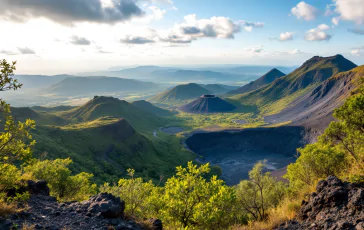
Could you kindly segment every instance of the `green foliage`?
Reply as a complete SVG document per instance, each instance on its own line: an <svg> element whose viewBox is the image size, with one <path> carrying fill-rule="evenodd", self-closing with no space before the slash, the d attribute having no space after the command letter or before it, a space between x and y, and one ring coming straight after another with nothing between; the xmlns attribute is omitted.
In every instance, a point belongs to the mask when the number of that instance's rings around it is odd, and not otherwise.
<svg viewBox="0 0 364 230"><path fill-rule="evenodd" d="M24 122L15 122L11 114L10 105L5 102L4 100L0 99L0 106L1 118L5 119L5 124L0 124L3 130L0 134L0 194L12 189L16 188L20 185L21 171L12 163L25 162L30 160L32 156L32 147L34 146L35 142L30 134L30 130L35 128L35 122L29 119ZM22 85L14 78L15 62L10 64L5 59L0 62L0 91L13 90L19 89ZM22 197L22 195L17 195L16 199L26 199L26 197Z"/></svg>
<svg viewBox="0 0 364 230"><path fill-rule="evenodd" d="M36 141L32 141L32 137L29 132L30 130L35 128L35 123L31 120L26 120L24 123L20 122L16 123L11 115L10 105L1 99L0 100L0 112L2 113L2 117L5 118L5 124L2 125L4 130L3 132L0 132L0 164L11 163L17 160L24 161L30 159L32 154L31 149L34 145ZM14 78L15 62L11 64L5 60L1 60L0 63L0 91L13 90L19 89L22 85Z"/></svg>
<svg viewBox="0 0 364 230"><path fill-rule="evenodd" d="M21 176L21 172L16 166L9 164L0 164L0 193L1 193L13 188L16 188L20 181Z"/></svg>
<svg viewBox="0 0 364 230"><path fill-rule="evenodd" d="M2 60L0 60L0 91L12 90L16 90L20 88L21 88L22 84L18 83L17 79L14 78L14 72L16 69L16 62L9 63L4 59Z"/></svg>
<svg viewBox="0 0 364 230"><path fill-rule="evenodd" d="M285 176L290 182L291 188L296 192L304 186L309 186L313 185L320 179L324 179L331 175L335 175L339 176L342 171L347 167L347 163L344 152L336 148L325 145L321 143L316 143L314 144L310 144L303 148L298 149L299 157L295 163L288 166L287 173Z"/></svg>
<svg viewBox="0 0 364 230"><path fill-rule="evenodd" d="M91 184L92 174L85 173L81 173L74 176L71 175L71 170L67 167L73 162L69 159L57 159L53 161L49 160L39 161L39 160L28 166L24 168L25 173L28 174L31 179L36 180L44 180L48 182L48 186L50 187L51 195L56 197L60 200L66 201L79 200L79 201L87 199L92 195L96 193L96 185Z"/></svg>
<svg viewBox="0 0 364 230"><path fill-rule="evenodd" d="M249 173L250 180L241 181L237 187L236 194L237 192L237 201L242 211L252 218L257 221L265 220L268 216L268 210L277 206L282 200L287 190L286 185L282 182L278 182L273 178L269 172L263 174L264 164L265 163L259 162L254 167Z"/></svg>
<svg viewBox="0 0 364 230"><path fill-rule="evenodd" d="M338 121L335 121L330 124L321 138L321 142L329 142L332 146L336 145L343 151L344 151L353 162L353 167L355 167L356 172L352 169L353 176L361 180L364 180L364 94L362 91L364 90L364 86L362 86L358 94L353 95L346 101L344 105L335 111L334 116Z"/></svg>
<svg viewBox="0 0 364 230"><path fill-rule="evenodd" d="M219 180L214 176L208 181L202 176L210 171L209 165L208 164L198 167L189 162L187 168L177 167L177 172L175 177L168 179L165 185L165 192L162 198L164 204L165 204L161 214L164 220L172 225L172 226L193 227L200 229L226 229L233 217L231 211L235 202L234 190L226 186L223 181Z"/></svg>
<svg viewBox="0 0 364 230"><path fill-rule="evenodd" d="M112 194L121 198L126 203L126 207L125 211L126 215L134 218L139 217L147 216L149 206L148 202L148 198L151 194L154 188L152 181L144 182L142 178L135 178L135 170L131 169L128 169L128 174L132 179L120 179L117 186L111 186L107 183L100 187L100 192L106 192Z"/></svg>

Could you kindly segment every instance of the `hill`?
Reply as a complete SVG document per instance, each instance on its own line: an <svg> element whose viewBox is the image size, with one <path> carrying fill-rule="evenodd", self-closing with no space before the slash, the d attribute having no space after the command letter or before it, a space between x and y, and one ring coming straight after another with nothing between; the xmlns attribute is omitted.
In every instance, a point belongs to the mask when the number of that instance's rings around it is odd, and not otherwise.
<svg viewBox="0 0 364 230"><path fill-rule="evenodd" d="M235 106L229 103L214 95L203 95L197 99L192 102L180 107L179 106L179 110L189 113L219 113L230 112L236 108Z"/></svg>
<svg viewBox="0 0 364 230"><path fill-rule="evenodd" d="M201 95L208 94L212 93L203 87L195 83L190 83L183 85L179 85L171 89L161 93L149 99L149 101L164 104L172 104L178 102L182 102L188 100L194 99L201 96Z"/></svg>
<svg viewBox="0 0 364 230"><path fill-rule="evenodd" d="M174 171L174 167L187 161L193 159L192 155L182 151L176 143L175 137L168 137L164 142L152 141L134 129L125 119L105 118L100 118L95 120L61 127L39 126L31 133L37 141L34 152L37 157L46 152L48 153L47 158L53 159L70 157L74 162L71 167L72 171L78 173L83 171L93 173L97 182L101 184L107 181L116 181L122 177L126 177L126 171L129 167L135 169L139 176L149 179L158 180L161 174L168 175L172 175Z"/></svg>
<svg viewBox="0 0 364 230"><path fill-rule="evenodd" d="M218 84L209 84L203 85L204 84L200 85L209 91L215 94L224 94L228 92L233 89L235 90L235 89L239 87L226 85Z"/></svg>
<svg viewBox="0 0 364 230"><path fill-rule="evenodd" d="M288 106L292 102L299 97L304 95L332 76L338 73L350 70L356 67L356 65L350 61L346 59L341 55L338 55L330 57L320 57L316 56L308 60L300 67L291 73L283 77L277 79L270 84L252 92L241 94L231 97L231 99L236 101L244 106L256 106L262 112L266 114L272 114L277 113Z"/></svg>
<svg viewBox="0 0 364 230"><path fill-rule="evenodd" d="M67 78L72 77L73 76L67 75L57 75L53 76L41 75L16 75L16 80L17 78L19 82L23 84L22 90L35 89L40 89L44 88L49 87Z"/></svg>
<svg viewBox="0 0 364 230"><path fill-rule="evenodd" d="M85 122L95 120L99 118L106 117L121 118L125 119L135 128L139 131L150 131L156 127L160 127L165 123L164 119L157 116L151 113L146 112L143 110L123 100L111 97L95 96L94 98L85 104L74 109L60 113L60 116L66 119L71 120L78 122Z"/></svg>
<svg viewBox="0 0 364 230"><path fill-rule="evenodd" d="M278 78L279 78L285 75L285 74L278 70L279 69L274 68L264 75L258 79L249 83L249 84L243 86L235 90L233 90L227 93L227 94L231 95L247 93L248 92L253 91L271 83Z"/></svg>
<svg viewBox="0 0 364 230"><path fill-rule="evenodd" d="M60 82L45 89L45 92L50 94L63 95L69 96L72 95L94 95L98 93L117 92L121 92L150 91L159 87L155 84L150 82L145 82L131 79L127 79L112 77L71 77L65 79Z"/></svg>
<svg viewBox="0 0 364 230"><path fill-rule="evenodd" d="M12 116L13 116L15 120L24 122L25 120L30 119L35 120L38 126L39 125L64 125L68 123L68 121L56 115L47 113L39 112L37 112L27 107L13 107L12 109L11 107Z"/></svg>
<svg viewBox="0 0 364 230"><path fill-rule="evenodd" d="M30 108L33 110L39 112L51 112L49 113L60 112L70 110L75 108L75 106L60 106L50 107L38 106L34 106Z"/></svg>
<svg viewBox="0 0 364 230"><path fill-rule="evenodd" d="M144 100L138 100L140 101L135 101L131 103L133 105L146 112L148 112L153 114L157 116L172 116L174 113L168 110L160 108L156 106L151 103Z"/></svg>
<svg viewBox="0 0 364 230"><path fill-rule="evenodd" d="M309 93L293 102L285 109L278 114L266 117L265 120L270 123L279 123L287 121L291 121L293 125L312 127L319 128L323 131L333 119L332 116L333 111L344 103L346 98L358 87L360 79L364 77L364 66L359 66L349 71L336 74L321 84Z"/></svg>

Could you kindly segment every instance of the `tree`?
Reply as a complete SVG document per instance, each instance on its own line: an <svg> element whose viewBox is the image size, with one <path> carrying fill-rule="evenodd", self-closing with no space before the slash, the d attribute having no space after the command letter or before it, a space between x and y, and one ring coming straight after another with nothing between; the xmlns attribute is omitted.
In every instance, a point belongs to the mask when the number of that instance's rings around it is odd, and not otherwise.
<svg viewBox="0 0 364 230"><path fill-rule="evenodd" d="M287 173L284 177L290 181L290 185L293 191L297 191L301 189L305 186L313 185L320 179L324 179L331 175L337 175L341 174L347 165L347 161L344 152L337 148L326 145L319 142L318 143L310 144L303 148L298 149L299 157L295 163L289 165L287 169Z"/></svg>
<svg viewBox="0 0 364 230"><path fill-rule="evenodd" d="M265 220L268 216L267 210L271 208L276 207L283 198L286 191L286 187L282 182L278 182L271 176L270 172L263 173L264 166L264 162L258 162L254 167L249 173L249 180L244 180L239 183L236 190L238 202L244 212L251 216L254 220L259 221Z"/></svg>
<svg viewBox="0 0 364 230"><path fill-rule="evenodd" d="M0 164L10 164L16 160L25 161L31 159L32 155L32 147L34 146L35 142L30 134L30 130L35 128L35 122L29 119L24 122L16 122L11 115L10 105L6 103L3 99L0 99L0 111L2 114L2 116L5 120L5 124L3 124L3 132L0 132ZM14 73L16 61L10 64L5 60L1 60L0 63L0 91L13 90L18 90L22 86L14 77Z"/></svg>
<svg viewBox="0 0 364 230"><path fill-rule="evenodd" d="M165 187L165 192L162 198L165 206L161 213L164 221L172 223L175 227L179 227L182 225L183 228L194 227L201 229L226 229L229 224L231 224L233 206L235 203L235 197L234 190L226 186L223 181L219 180L214 175L209 181L202 177L210 171L209 164L203 165L199 167L189 162L187 168L177 167L177 172L175 176L167 180Z"/></svg>
<svg viewBox="0 0 364 230"><path fill-rule="evenodd" d="M338 120L332 122L320 138L320 142L323 143L327 142L332 146L337 146L345 153L346 153L353 162L351 169L351 174L359 180L364 180L364 80L363 78L361 87L351 96L346 101L343 106L335 110L333 116Z"/></svg>

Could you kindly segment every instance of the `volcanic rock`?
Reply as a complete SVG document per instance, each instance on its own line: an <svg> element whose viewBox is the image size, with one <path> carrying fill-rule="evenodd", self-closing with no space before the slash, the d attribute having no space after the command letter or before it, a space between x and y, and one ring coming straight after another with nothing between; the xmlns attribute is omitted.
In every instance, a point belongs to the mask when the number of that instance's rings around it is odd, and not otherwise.
<svg viewBox="0 0 364 230"><path fill-rule="evenodd" d="M296 229L318 229L322 230L341 229L355 230L364 229L364 185L362 184L343 182L336 177L330 176L327 180L323 180L318 183L315 193L312 193L308 201L303 201L296 220L281 224L277 229L281 230Z"/></svg>

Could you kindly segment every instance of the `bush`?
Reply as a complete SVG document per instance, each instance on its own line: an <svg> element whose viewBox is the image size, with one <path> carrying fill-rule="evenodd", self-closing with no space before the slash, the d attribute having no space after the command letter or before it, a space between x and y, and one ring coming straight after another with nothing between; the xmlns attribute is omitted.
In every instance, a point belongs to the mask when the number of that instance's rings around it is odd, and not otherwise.
<svg viewBox="0 0 364 230"><path fill-rule="evenodd" d="M142 217L146 216L149 211L148 197L151 195L154 188L152 181L144 182L142 178L134 178L135 172L133 169L128 169L128 174L132 179L120 179L117 186L111 186L107 183L100 187L100 192L106 192L118 197L125 201L126 205L125 212L128 217L135 218Z"/></svg>
<svg viewBox="0 0 364 230"><path fill-rule="evenodd" d="M223 181L219 180L214 176L208 181L202 176L210 171L209 164L198 167L189 162L187 168L177 167L177 172L175 177L168 179L165 185L165 191L162 197L164 205L165 205L162 211L162 220L169 223L173 226L176 227L206 229L226 229L229 225L234 217L232 213L235 202L234 190L226 186Z"/></svg>
<svg viewBox="0 0 364 230"><path fill-rule="evenodd" d="M24 168L25 173L29 174L30 178L34 180L43 180L47 181L50 188L51 195L62 201L70 201L77 200L79 201L88 199L92 195L96 193L96 185L91 184L92 174L85 173L81 173L71 177L71 172L68 167L73 161L69 159L57 159L53 161L51 160L38 161Z"/></svg>
<svg viewBox="0 0 364 230"><path fill-rule="evenodd" d="M299 157L295 163L288 166L287 173L285 176L290 182L290 185L294 192L295 191L301 190L303 187L312 185L316 183L319 179L324 179L331 175L335 175L339 176L347 166L347 161L344 153L337 148L326 145L319 143L314 144L310 144L303 148L298 149Z"/></svg>

